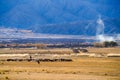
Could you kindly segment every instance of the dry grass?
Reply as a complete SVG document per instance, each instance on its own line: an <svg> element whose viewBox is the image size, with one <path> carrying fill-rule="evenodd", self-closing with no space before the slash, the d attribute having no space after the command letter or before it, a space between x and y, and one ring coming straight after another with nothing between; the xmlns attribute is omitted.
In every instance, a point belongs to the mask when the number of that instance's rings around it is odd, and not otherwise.
<svg viewBox="0 0 120 80"><path fill-rule="evenodd" d="M67 48L62 48L58 49L60 48L56 49L57 48L53 49L28 49L30 48L26 49L22 48L24 49L15 49L3 48L5 49L0 49L0 54L15 53L13 54L17 53L21 54L22 53L44 53L42 54L46 53L50 54L48 53L53 54L68 54L73 53L71 49ZM99 53L106 54L111 53L120 54L120 47L114 47L112 48L87 48L90 54L91 53Z"/></svg>
<svg viewBox="0 0 120 80"><path fill-rule="evenodd" d="M0 80L102 80L120 80L120 57L106 58L105 57L103 58L83 57L75 56L74 57L70 57L74 60L71 62L42 62L39 64L36 63L38 62L29 62L25 61L21 62L14 62L0 61ZM49 50L37 50L25 49L16 50L4 49L0 49L0 53L45 53L47 52L48 53L52 52L53 54L53 52L61 54L71 53L72 51L69 49L51 49L50 52L49 51ZM88 48L88 51L91 53L100 53L104 54L113 53L120 54L120 48Z"/></svg>
<svg viewBox="0 0 120 80"><path fill-rule="evenodd" d="M3 54L12 53L16 54L15 53L23 54L21 53L30 53L28 54L35 53L40 53L45 54L43 53L47 54L45 53L52 54L64 54L64 53L68 54L72 53L72 50L70 49L65 48L55 49L15 49L3 48L4 49L0 49L0 53Z"/></svg>
<svg viewBox="0 0 120 80"><path fill-rule="evenodd" d="M16 77L14 76L15 80L20 80L16 78L18 77L20 77L21 74L27 74L28 76L28 77L32 77L29 79L33 80L37 80L38 79L34 79L34 77L36 73L36 76L44 74L49 74L53 76L55 76L51 74L60 74L62 76L63 74L63 80L65 80L68 78L64 78L66 73L66 77L67 76L71 75L71 79L69 80L74 80L76 79L81 80L80 79L80 76L79 79L77 78L73 79L72 76L78 76L76 75L82 76L82 75L87 77L91 76L91 79L93 80L100 80L99 77L104 79L107 80L107 79L110 80L115 80L120 79L120 58L85 58L79 57L81 58L73 58L74 61L72 62L41 62L40 65L35 62L0 62L0 70L1 76L0 80L6 79L5 78L6 75L9 79L13 80L13 78L12 75L16 75ZM26 80L26 76L24 76L24 77L20 79L22 80ZM90 79L86 79L82 78L84 79L81 78L83 80L90 80ZM46 80L52 80L48 78L47 78ZM33 74L34 76L29 76L30 75ZM45 78L45 77L46 76L42 77ZM58 79L56 80L61 80L59 79ZM93 78L96 77L95 79Z"/></svg>
<svg viewBox="0 0 120 80"><path fill-rule="evenodd" d="M88 51L91 53L101 53L105 54L112 53L120 54L120 47L115 47L113 48L88 48Z"/></svg>

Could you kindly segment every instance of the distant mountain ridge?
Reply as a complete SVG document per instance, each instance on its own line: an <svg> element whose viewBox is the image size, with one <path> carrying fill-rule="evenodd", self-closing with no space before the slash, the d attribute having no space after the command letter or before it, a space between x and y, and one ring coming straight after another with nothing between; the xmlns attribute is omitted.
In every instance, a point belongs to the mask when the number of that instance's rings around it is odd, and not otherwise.
<svg viewBox="0 0 120 80"><path fill-rule="evenodd" d="M96 21L98 17L99 13L100 14L104 22L105 26L105 34L116 34L120 33L120 1L118 0L11 0L0 0L0 26L4 26L6 28L14 28L31 30L36 33L49 34L53 34L72 35L81 35L94 36L96 33Z"/></svg>
<svg viewBox="0 0 120 80"><path fill-rule="evenodd" d="M87 21L81 21L68 23L60 24L53 24L41 25L37 25L33 27L30 28L35 32L49 34L47 33L52 34L58 34L73 35L82 35L91 36L95 36L96 34L97 25L96 20L91 20ZM120 19L107 19L102 21L104 21L105 28L104 31L105 34L119 34L120 32L120 23L119 25Z"/></svg>

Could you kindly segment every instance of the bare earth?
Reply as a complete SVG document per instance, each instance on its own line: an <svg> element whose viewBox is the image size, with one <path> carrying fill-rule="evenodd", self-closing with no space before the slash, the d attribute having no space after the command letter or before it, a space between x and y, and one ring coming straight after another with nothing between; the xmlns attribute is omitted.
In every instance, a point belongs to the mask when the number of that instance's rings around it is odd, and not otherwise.
<svg viewBox="0 0 120 80"><path fill-rule="evenodd" d="M120 78L120 58L74 58L74 61L72 62L42 62L39 64L38 64L35 62L4 62L0 62L0 80L102 80L119 80Z"/></svg>
<svg viewBox="0 0 120 80"><path fill-rule="evenodd" d="M120 57L103 57L99 58L91 57L83 57L77 56L79 57L73 56L75 57L71 57L73 61L71 62L40 62L40 64L34 61L30 62L26 61L18 61L14 62L10 61L11 62L5 61L0 61L0 80L120 80ZM117 49L109 49L108 52L107 51L106 49L103 49L103 52L108 53L110 52L111 50L111 53L115 53L120 54L119 51L118 47ZM94 52L97 50L95 49L90 49L90 52ZM100 48L98 51L99 54L99 50L101 51L102 50ZM1 51L3 51L2 53L5 51L3 50ZM113 51L116 50L118 51Z"/></svg>
<svg viewBox="0 0 120 80"><path fill-rule="evenodd" d="M109 79L108 78L108 77L99 76L87 75L71 74L62 74L48 73L28 73L22 72L24 73L18 73L20 74L13 73L6 76L10 76L8 77L12 80L102 80L100 79L105 80Z"/></svg>

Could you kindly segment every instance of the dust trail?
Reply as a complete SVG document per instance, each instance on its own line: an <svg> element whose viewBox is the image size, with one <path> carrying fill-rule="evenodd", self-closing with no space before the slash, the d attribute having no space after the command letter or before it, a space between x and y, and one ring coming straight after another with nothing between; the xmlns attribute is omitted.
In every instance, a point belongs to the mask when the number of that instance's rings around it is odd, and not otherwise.
<svg viewBox="0 0 120 80"><path fill-rule="evenodd" d="M105 35L104 32L105 27L104 22L101 17L101 15L99 15L98 20L95 22L97 22L96 35L96 39L101 42L106 41L115 41L116 38L112 36Z"/></svg>

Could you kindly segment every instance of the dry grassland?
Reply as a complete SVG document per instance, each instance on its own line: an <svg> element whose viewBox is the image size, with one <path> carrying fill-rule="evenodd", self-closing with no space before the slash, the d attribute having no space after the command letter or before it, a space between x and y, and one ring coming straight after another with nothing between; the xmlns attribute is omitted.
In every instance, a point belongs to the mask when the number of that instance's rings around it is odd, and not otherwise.
<svg viewBox="0 0 120 80"><path fill-rule="evenodd" d="M31 62L24 61L20 62L18 61L14 62L0 61L0 80L120 80L120 57L105 57L101 58L89 57L85 57L73 56L75 57L70 57L74 60L71 62L40 62L40 64L37 64L39 63L33 61ZM120 48L88 48L89 53L105 53L105 54L109 53L113 53L120 54ZM1 54L6 53L42 53L41 51L45 52L46 53L45 51L49 51L49 50L32 50L26 49L20 50L22 49L16 50L4 49L0 49L0 52ZM70 49L51 49L53 50L50 50L51 52L68 54L66 52L70 53L73 51Z"/></svg>
<svg viewBox="0 0 120 80"><path fill-rule="evenodd" d="M113 48L87 48L90 54L91 53L101 53L106 54L111 53L120 54L120 47L115 47Z"/></svg>
<svg viewBox="0 0 120 80"><path fill-rule="evenodd" d="M43 53L48 54L62 54L63 53L68 54L72 53L72 50L70 49L65 48L55 49L57 48L53 49L28 49L30 48L26 49L22 48L23 49L15 49L3 48L5 49L0 49L0 54L5 54L12 53L16 54L14 53L19 54L17 53L22 54L26 53L33 54L38 53L38 54L40 53L45 54Z"/></svg>
<svg viewBox="0 0 120 80"><path fill-rule="evenodd" d="M0 80L102 80L120 80L120 58L86 58L80 57L78 58L73 58L73 62L42 62L39 64L38 64L35 62L0 62Z"/></svg>
<svg viewBox="0 0 120 80"><path fill-rule="evenodd" d="M59 48L55 49L57 48L53 49L28 49L30 48L26 49L22 48L23 49L15 49L3 48L5 49L0 49L0 54L15 53L13 54L17 53L21 54L26 53L32 54L36 53L40 53L45 54L43 53L47 54L45 53L52 54L68 54L73 53L72 50L73 49L65 48ZM111 53L120 54L120 47L116 47L112 48L88 48L86 49L90 52L88 53L99 53L106 54Z"/></svg>

